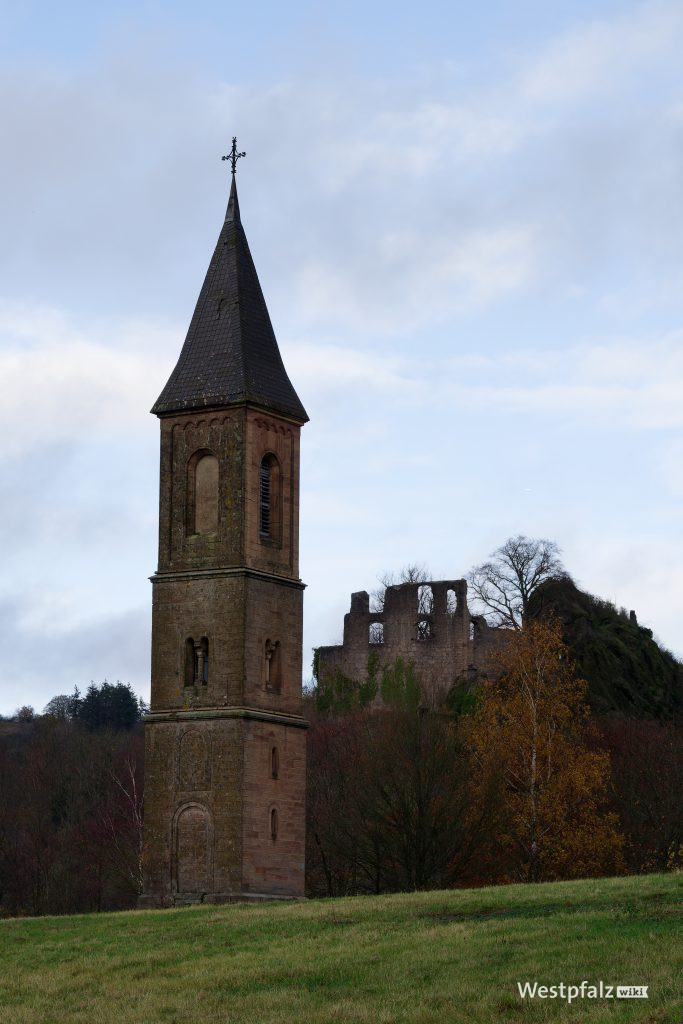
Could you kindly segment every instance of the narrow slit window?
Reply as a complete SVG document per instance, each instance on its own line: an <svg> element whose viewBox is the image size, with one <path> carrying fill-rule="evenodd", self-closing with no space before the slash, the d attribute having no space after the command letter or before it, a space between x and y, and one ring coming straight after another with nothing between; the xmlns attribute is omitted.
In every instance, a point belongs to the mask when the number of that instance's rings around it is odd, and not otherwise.
<svg viewBox="0 0 683 1024"><path fill-rule="evenodd" d="M262 537L270 537L271 533L271 464L267 456L261 461L260 472L260 532Z"/></svg>
<svg viewBox="0 0 683 1024"><path fill-rule="evenodd" d="M271 839L274 843L277 840L279 823L278 818L278 814L277 809L273 808L270 813L270 827Z"/></svg>
<svg viewBox="0 0 683 1024"><path fill-rule="evenodd" d="M258 514L259 534L261 540L279 543L281 536L281 476L279 463L275 455L268 452L261 460L259 471L259 510Z"/></svg>

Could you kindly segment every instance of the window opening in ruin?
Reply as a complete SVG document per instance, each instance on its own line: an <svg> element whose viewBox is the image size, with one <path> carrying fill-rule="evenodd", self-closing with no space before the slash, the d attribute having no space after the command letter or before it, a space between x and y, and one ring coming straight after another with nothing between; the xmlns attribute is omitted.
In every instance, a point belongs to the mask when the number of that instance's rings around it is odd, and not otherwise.
<svg viewBox="0 0 683 1024"><path fill-rule="evenodd" d="M271 839L274 843L277 839L278 833L278 814L277 809L273 808L270 813L270 827Z"/></svg>
<svg viewBox="0 0 683 1024"><path fill-rule="evenodd" d="M433 607L434 601L432 587L426 584L418 586L417 597L417 606L418 615L423 616L429 616L433 614Z"/></svg>
<svg viewBox="0 0 683 1024"><path fill-rule="evenodd" d="M475 626L474 622L470 621L469 628L469 640L472 641L475 639Z"/></svg>
<svg viewBox="0 0 683 1024"><path fill-rule="evenodd" d="M417 621L417 641L423 641L431 639L433 635L432 630L432 625L429 619L424 618Z"/></svg>
<svg viewBox="0 0 683 1024"><path fill-rule="evenodd" d="M372 622L369 626L369 644L384 644L384 625L380 622Z"/></svg>
<svg viewBox="0 0 683 1024"><path fill-rule="evenodd" d="M281 687L281 647L279 641L272 642L269 638L265 643L264 658L264 664L265 684L267 689L280 691Z"/></svg>
<svg viewBox="0 0 683 1024"><path fill-rule="evenodd" d="M273 747L271 751L271 775L273 779L278 779L279 773L279 753L277 747Z"/></svg>
<svg viewBox="0 0 683 1024"><path fill-rule="evenodd" d="M455 591L450 588L447 592L446 602L447 612L451 616L455 615L457 607L457 601Z"/></svg>

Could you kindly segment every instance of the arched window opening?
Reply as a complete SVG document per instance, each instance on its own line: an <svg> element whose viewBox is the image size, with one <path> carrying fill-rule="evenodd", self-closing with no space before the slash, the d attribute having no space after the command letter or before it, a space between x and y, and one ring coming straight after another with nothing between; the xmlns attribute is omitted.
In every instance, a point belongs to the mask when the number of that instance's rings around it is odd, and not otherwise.
<svg viewBox="0 0 683 1024"><path fill-rule="evenodd" d="M471 621L469 625L469 640L472 641L475 639L475 626L474 622Z"/></svg>
<svg viewBox="0 0 683 1024"><path fill-rule="evenodd" d="M200 535L215 534L218 529L219 495L219 466L217 457L204 449L193 454L188 463L187 484L187 532L191 535Z"/></svg>
<svg viewBox="0 0 683 1024"><path fill-rule="evenodd" d="M184 684L187 688L193 686L195 681L195 648L193 638L187 638L184 645L185 654L184 659Z"/></svg>
<svg viewBox="0 0 683 1024"><path fill-rule="evenodd" d="M384 624L380 622L371 622L369 628L369 644L373 645L384 644Z"/></svg>
<svg viewBox="0 0 683 1024"><path fill-rule="evenodd" d="M280 468L277 458L269 452L261 460L259 475L259 533L262 540L279 540L280 536Z"/></svg>
<svg viewBox="0 0 683 1024"><path fill-rule="evenodd" d="M419 641L426 641L431 639L433 635L432 628L432 624L430 619L423 618L418 620L416 638Z"/></svg>
<svg viewBox="0 0 683 1024"><path fill-rule="evenodd" d="M262 536L269 537L271 524L270 513L271 468L269 463L265 457L261 462L260 471L260 532Z"/></svg>
<svg viewBox="0 0 683 1024"><path fill-rule="evenodd" d="M455 590L449 589L446 596L446 604L447 614L451 616L455 615L457 608L457 600Z"/></svg>
<svg viewBox="0 0 683 1024"><path fill-rule="evenodd" d="M273 747L271 751L271 777L274 779L278 779L279 775L279 753L277 747Z"/></svg>
<svg viewBox="0 0 683 1024"><path fill-rule="evenodd" d="M269 639L265 642L264 658L265 680L266 688L280 692L282 683L281 664L281 646L279 641L274 642Z"/></svg>
<svg viewBox="0 0 683 1024"><path fill-rule="evenodd" d="M417 610L419 616L431 616L433 613L433 607L434 603L433 592L431 586L427 584L423 584L418 587L417 596Z"/></svg>
<svg viewBox="0 0 683 1024"><path fill-rule="evenodd" d="M200 642L198 650L198 672L197 676L203 685L208 685L209 679L209 643L208 638L203 637Z"/></svg>
<svg viewBox="0 0 683 1024"><path fill-rule="evenodd" d="M274 843L277 840L279 823L278 818L278 814L277 809L273 808L270 813L270 829L271 839Z"/></svg>
<svg viewBox="0 0 683 1024"><path fill-rule="evenodd" d="M184 645L184 686L193 687L198 684L207 685L209 680L209 642L207 637L202 637L199 641L192 638L186 638Z"/></svg>

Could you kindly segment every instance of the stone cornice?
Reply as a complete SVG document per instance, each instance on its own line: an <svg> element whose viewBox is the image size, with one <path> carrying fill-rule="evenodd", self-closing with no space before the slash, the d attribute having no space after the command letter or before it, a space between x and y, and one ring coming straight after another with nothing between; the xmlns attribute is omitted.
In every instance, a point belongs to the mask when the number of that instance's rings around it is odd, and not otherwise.
<svg viewBox="0 0 683 1024"><path fill-rule="evenodd" d="M215 404L199 405L173 411L153 413L160 420L181 420L193 417L220 414L232 411L249 410L282 420L296 427L303 427L307 421L279 411L266 405L248 399L224 404Z"/></svg>
<svg viewBox="0 0 683 1024"><path fill-rule="evenodd" d="M193 569L157 572L149 578L153 584L168 581L219 578L235 576L246 576L280 584L301 590L305 589L306 585L299 579L293 579L255 569L243 567L214 567L205 569Z"/></svg>
<svg viewBox="0 0 683 1024"><path fill-rule="evenodd" d="M183 721L206 720L238 718L271 723L306 729L310 724L300 716L298 716L246 707L223 708L181 709L154 712L150 712L142 718L145 723L179 723Z"/></svg>

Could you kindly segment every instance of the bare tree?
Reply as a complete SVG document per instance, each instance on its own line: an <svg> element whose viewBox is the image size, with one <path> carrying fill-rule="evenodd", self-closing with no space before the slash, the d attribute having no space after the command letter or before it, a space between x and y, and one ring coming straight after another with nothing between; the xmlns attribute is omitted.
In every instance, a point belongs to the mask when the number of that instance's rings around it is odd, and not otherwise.
<svg viewBox="0 0 683 1024"><path fill-rule="evenodd" d="M568 575L560 559L560 550L554 542L544 539L534 539L519 535L509 539L491 555L488 561L471 569L467 576L469 591L481 608L484 615L491 625L519 628L528 612L530 599L541 584L549 580L564 578Z"/></svg>
<svg viewBox="0 0 683 1024"><path fill-rule="evenodd" d="M112 858L121 872L130 882L137 893L142 892L143 876L143 789L139 762L133 754L128 754L119 770L110 767L109 775L114 787L112 805L103 809L101 815L103 825L110 839Z"/></svg>
<svg viewBox="0 0 683 1024"><path fill-rule="evenodd" d="M429 578L429 571L425 564L412 563L406 565L397 573L390 571L383 572L378 578L380 586L371 592L371 609L374 613L383 611L384 607L385 592L388 587L408 583L425 583Z"/></svg>

